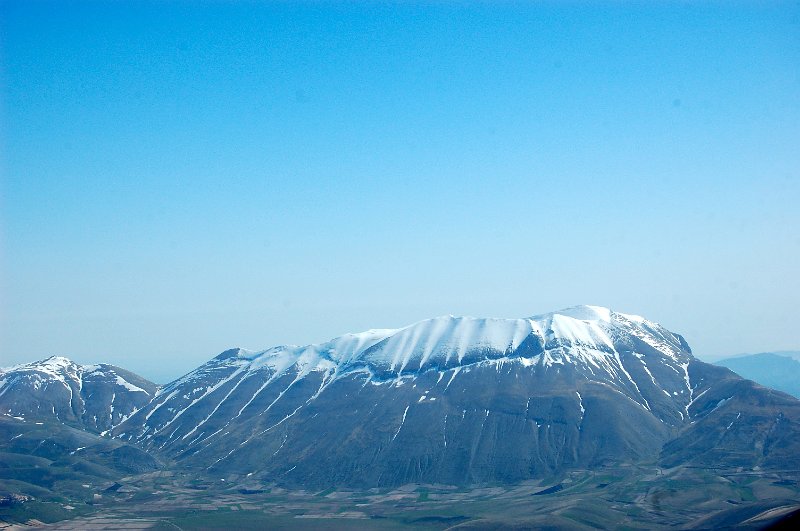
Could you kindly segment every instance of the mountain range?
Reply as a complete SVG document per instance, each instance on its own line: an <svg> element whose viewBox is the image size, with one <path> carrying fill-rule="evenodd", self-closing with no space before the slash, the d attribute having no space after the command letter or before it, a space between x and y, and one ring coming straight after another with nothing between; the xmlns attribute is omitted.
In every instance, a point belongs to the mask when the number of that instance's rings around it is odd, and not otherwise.
<svg viewBox="0 0 800 531"><path fill-rule="evenodd" d="M242 485L273 485L297 489L397 487L411 483L461 486L507 485L564 474L572 470L598 470L604 467L646 463L667 467L683 466L745 470L800 470L800 400L759 385L727 369L697 360L683 337L647 319L594 306L581 306L529 318L503 319L444 316L397 329L378 329L341 336L323 344L275 347L260 351L230 349L162 388L127 371L108 365L81 366L59 357L0 371L0 449L7 454L38 456L31 427L55 424L113 446L127 458L108 463L131 470L177 469ZM60 441L65 456L80 444L68 438ZM13 469L2 477L14 479Z"/></svg>

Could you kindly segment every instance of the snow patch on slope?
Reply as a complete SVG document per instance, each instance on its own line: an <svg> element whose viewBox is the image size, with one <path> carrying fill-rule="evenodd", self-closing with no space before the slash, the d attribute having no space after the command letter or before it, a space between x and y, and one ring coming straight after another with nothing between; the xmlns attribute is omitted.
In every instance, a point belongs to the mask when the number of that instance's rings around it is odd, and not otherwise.
<svg viewBox="0 0 800 531"><path fill-rule="evenodd" d="M638 316L618 313L599 306L578 306L556 312L520 319L504 319L445 316L421 321L400 329L374 329L359 333L347 334L324 343L302 346L281 346L261 351L237 349L224 353L199 369L165 387L161 392L167 392L186 381L203 377L211 370L225 366L238 367L245 365L248 373L267 369L271 381L294 367L302 376L312 371L322 371L337 376L357 371L367 372L372 377L376 372L387 371L400 379L405 374L433 369L444 370L488 360L510 359L519 361L528 366L537 363L548 365L580 362L589 368L619 374L632 381L615 348L615 337L632 335L674 358L688 359L676 337L658 325ZM516 352L527 341L534 346L534 351Z"/></svg>
<svg viewBox="0 0 800 531"><path fill-rule="evenodd" d="M648 411L652 408L645 395L652 398L651 382L659 394L669 395L657 382L638 349L643 343L665 354L661 361L683 379L687 374L683 365L692 358L677 336L642 317L619 313L597 306L578 306L561 311L520 319L504 319L446 316L421 321L400 329L376 329L344 335L323 343L302 346L288 345L257 351L234 349L224 352L201 367L159 390L151 405L140 413L146 421L138 438L149 438L172 425L188 410L206 402L215 391L226 388L198 421L181 433L182 440L194 437L202 442L223 431L252 407L267 388L288 373L289 379L265 410L260 406L257 415L263 415L297 383L312 372L322 373L318 390L300 408L317 398L332 383L345 376L363 374L365 384L399 386L415 381L417 376L428 371L438 372L437 383L447 390L459 374L479 367L494 366L498 372L507 364L520 364L525 367L576 366ZM226 411L221 404L240 395L246 382L248 391L230 415L220 422L211 421ZM585 413L582 397L577 394L581 420ZM273 429L294 414L297 410L267 429ZM414 403L427 404L429 399L423 395ZM209 436L204 430L209 424L215 426ZM395 434L399 433L405 420L405 413ZM635 378L640 374L646 378L640 382ZM146 424L156 412L158 417Z"/></svg>

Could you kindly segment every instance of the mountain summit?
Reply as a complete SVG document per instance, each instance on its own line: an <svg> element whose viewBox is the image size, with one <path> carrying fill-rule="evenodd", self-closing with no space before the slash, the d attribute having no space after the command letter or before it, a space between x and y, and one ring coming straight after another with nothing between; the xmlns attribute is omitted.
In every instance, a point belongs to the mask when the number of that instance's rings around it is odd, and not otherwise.
<svg viewBox="0 0 800 531"><path fill-rule="evenodd" d="M579 468L664 459L679 462L725 457L732 466L764 466L797 459L798 401L739 378L729 371L697 361L683 337L643 318L593 306L581 306L529 318L503 319L446 316L422 321L400 329L379 329L341 336L325 343L303 346L280 346L261 351L229 350L159 390L151 402L113 429L113 435L183 465L232 479L243 478L297 486L389 486L407 483L476 484L508 483Z"/></svg>
<svg viewBox="0 0 800 531"><path fill-rule="evenodd" d="M497 365L511 362L529 366L573 365L594 374L605 373L614 380L623 380L636 388L637 400L644 403L641 392L620 358L620 353L636 348L644 351L657 350L686 381L686 365L693 356L683 338L641 317L619 313L595 306L579 306L556 312L522 319L507 319L446 316L422 321L400 329L375 329L360 333L347 334L325 343L302 346L280 346L261 351L234 349L224 352L205 366L167 386L162 394L212 367L233 366L240 368L231 375L248 377L258 371L268 371L275 377L293 369L303 376L313 372L322 372L328 385L334 380L360 373L373 383L393 383L402 385L403 380L415 378L429 371L440 373L468 369L477 365ZM644 354L636 356L640 370L647 372L655 385Z"/></svg>
<svg viewBox="0 0 800 531"><path fill-rule="evenodd" d="M24 417L32 420L41 419L55 420L93 432L108 431L114 426L148 403L155 394L157 386L141 377L126 370L108 364L90 365L80 365L65 357L53 356L41 361L0 369L0 412L12 416Z"/></svg>

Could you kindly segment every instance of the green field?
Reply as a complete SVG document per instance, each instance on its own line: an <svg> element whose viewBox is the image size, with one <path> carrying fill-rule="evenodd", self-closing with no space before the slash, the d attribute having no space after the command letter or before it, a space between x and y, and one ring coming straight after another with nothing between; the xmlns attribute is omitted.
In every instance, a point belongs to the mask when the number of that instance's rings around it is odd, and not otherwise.
<svg viewBox="0 0 800 531"><path fill-rule="evenodd" d="M0 521L24 523L33 519L45 522L63 521L52 529L75 530L105 522L118 522L122 529L378 529L474 529L550 527L560 529L651 529L689 527L707 520L716 526L738 524L771 508L800 506L800 490L796 473L764 473L733 470L716 471L686 468L627 467L623 468L573 472L560 477L506 487L460 488L437 485L408 485L394 490L380 489L353 491L331 487L320 491L288 491L273 485L248 483L247 488L230 481L161 472L123 478L109 490L111 483L76 487L84 491L78 499L61 498L0 507ZM761 528L767 521L759 521L749 528Z"/></svg>

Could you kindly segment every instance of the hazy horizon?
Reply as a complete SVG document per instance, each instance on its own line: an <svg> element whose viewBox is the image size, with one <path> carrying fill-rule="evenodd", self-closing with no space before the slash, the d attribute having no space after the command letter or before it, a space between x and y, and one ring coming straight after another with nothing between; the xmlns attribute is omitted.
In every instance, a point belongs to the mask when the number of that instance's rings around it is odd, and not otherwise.
<svg viewBox="0 0 800 531"><path fill-rule="evenodd" d="M667 3L533 4L141 3L3 2L0 14L0 367L61 354L82 363L109 362L165 383L228 348L312 343L371 328L395 328L442 314L521 318L586 303L639 314L685 337L699 359L800 348L796 329L800 255L800 5L793 3Z"/></svg>

